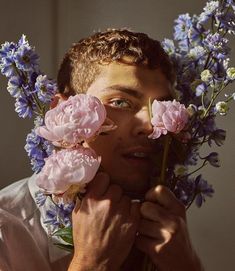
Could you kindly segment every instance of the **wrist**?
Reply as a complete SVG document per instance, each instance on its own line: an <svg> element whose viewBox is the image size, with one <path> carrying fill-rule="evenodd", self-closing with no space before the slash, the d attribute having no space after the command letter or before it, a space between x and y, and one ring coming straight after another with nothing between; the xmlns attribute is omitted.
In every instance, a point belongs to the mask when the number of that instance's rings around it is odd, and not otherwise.
<svg viewBox="0 0 235 271"><path fill-rule="evenodd" d="M112 270L114 271L120 269L115 269L115 270L112 267L110 270L110 267L107 261L106 262L104 261L101 263L97 263L96 261L92 261L91 257L87 257L81 258L80 256L78 257L74 255L74 256L70 264L68 271L108 271Z"/></svg>

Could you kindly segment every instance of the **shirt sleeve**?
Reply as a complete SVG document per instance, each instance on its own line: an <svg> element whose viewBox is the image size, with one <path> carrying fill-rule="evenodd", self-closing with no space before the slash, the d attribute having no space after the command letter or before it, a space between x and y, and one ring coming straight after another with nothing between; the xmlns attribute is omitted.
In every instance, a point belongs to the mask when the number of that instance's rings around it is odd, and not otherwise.
<svg viewBox="0 0 235 271"><path fill-rule="evenodd" d="M41 252L32 236L29 231L20 220L4 210L0 209L0 271L21 271L32 270L37 271L41 270L48 271L52 271L47 261Z"/></svg>

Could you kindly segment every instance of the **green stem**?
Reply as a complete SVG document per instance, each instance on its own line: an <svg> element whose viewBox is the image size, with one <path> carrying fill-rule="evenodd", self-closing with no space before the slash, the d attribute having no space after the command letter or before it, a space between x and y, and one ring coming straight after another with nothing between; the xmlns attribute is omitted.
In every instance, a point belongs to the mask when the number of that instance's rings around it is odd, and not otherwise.
<svg viewBox="0 0 235 271"><path fill-rule="evenodd" d="M164 184L165 180L165 176L167 167L167 163L169 150L172 139L171 135L169 134L168 133L165 137L165 144L164 148L163 159L162 164L160 177L159 184Z"/></svg>
<svg viewBox="0 0 235 271"><path fill-rule="evenodd" d="M152 114L152 109L151 98L149 98L148 104L148 108L150 120L151 120L153 115Z"/></svg>
<svg viewBox="0 0 235 271"><path fill-rule="evenodd" d="M188 210L194 201L195 199L197 194L195 193L192 200L191 201L186 208L186 210Z"/></svg>
<svg viewBox="0 0 235 271"><path fill-rule="evenodd" d="M188 177L198 171L206 165L207 160L204 160L203 164L198 168L195 170L186 175Z"/></svg>
<svg viewBox="0 0 235 271"><path fill-rule="evenodd" d="M213 90L212 97L212 98L208 107L205 112L203 116L203 118L207 117L208 114L211 107L216 99L219 95L225 88L227 85L226 83L217 93L213 93L215 92Z"/></svg>

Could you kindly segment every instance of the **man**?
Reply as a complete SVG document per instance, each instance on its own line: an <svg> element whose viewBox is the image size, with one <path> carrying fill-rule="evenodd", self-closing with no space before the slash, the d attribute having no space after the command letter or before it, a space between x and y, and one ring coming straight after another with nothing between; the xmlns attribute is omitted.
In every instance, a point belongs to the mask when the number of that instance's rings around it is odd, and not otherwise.
<svg viewBox="0 0 235 271"><path fill-rule="evenodd" d="M95 141L88 144L102 157L102 172L98 174L91 183L80 207L75 209L73 213L73 234L75 250L68 271L91 271L142 270L143 260L146 253L159 271L198 271L202 270L199 260L192 247L187 229L185 211L184 207L166 187L153 185L151 181L156 172L156 166L153 162L161 153L158 140L151 140L147 137L152 131L148 109L149 100L171 100L173 96L174 73L169 60L158 42L151 39L144 34L131 32L126 30L109 30L102 33L98 33L74 45L65 56L58 74L59 99L65 99L69 96L81 92L85 92L99 98L106 107L108 117L117 125L117 129L113 131L99 135ZM66 270L69 256L57 257L57 261L53 263L45 254L45 245L40 239L43 234L33 233L30 238L39 242L36 247L43 254L42 258L49 262L46 270ZM3 192L3 216L8 218L2 221L3 228L7 221L11 222L11 215L19 216L22 221L22 207L18 207L18 212L14 204L10 215L5 213L11 199L9 189ZM19 230L40 228L38 218L42 217L42 209L31 225L18 225L18 221L12 224ZM17 257L8 252L8 263L9 267ZM37 188L31 184L29 188L31 194ZM28 270L44 270L37 267ZM19 186L15 185L15 195ZM25 181L19 185L26 185Z"/></svg>

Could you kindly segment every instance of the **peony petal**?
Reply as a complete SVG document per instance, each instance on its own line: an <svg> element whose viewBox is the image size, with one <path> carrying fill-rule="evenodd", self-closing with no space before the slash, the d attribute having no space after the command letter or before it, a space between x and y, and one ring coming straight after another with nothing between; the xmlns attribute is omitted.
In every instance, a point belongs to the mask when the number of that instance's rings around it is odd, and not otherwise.
<svg viewBox="0 0 235 271"><path fill-rule="evenodd" d="M41 172L37 176L36 182L39 187L43 189L48 193L56 194L63 193L70 188L71 185L79 185L87 183L91 181L94 177L100 165L101 159L97 156L93 150L88 148L81 147L74 149L63 149L57 152L54 151L51 156L45 159L45 164Z"/></svg>
<svg viewBox="0 0 235 271"><path fill-rule="evenodd" d="M40 136L50 141L55 141L59 140L59 137L53 133L54 132L48 130L46 126L39 126L41 127L37 127L35 130L35 133Z"/></svg>

